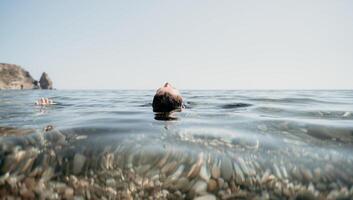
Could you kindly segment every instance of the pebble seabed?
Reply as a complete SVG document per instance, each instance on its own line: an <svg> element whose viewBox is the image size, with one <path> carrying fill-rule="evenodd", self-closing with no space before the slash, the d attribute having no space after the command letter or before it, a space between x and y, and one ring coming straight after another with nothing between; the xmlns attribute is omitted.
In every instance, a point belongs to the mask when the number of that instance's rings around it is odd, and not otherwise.
<svg viewBox="0 0 353 200"><path fill-rule="evenodd" d="M307 153L305 148L299 148L295 150L281 149L272 149L264 146L257 140L242 142L236 141L226 141L219 138L210 138L198 137L180 133L171 135L166 134L155 138L143 135L126 135L100 137L96 135L81 134L85 131L61 131L55 129L21 136L4 136L0 138L0 199L193 199L202 200L225 199L353 199L353 178L352 161L346 159L333 151L324 155L317 153Z"/></svg>

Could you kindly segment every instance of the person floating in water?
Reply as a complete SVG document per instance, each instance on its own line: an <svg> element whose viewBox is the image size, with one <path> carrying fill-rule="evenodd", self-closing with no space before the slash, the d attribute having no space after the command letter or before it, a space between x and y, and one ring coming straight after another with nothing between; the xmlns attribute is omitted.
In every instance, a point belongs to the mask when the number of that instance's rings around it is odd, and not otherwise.
<svg viewBox="0 0 353 200"><path fill-rule="evenodd" d="M51 105L55 104L53 100L46 98L42 98L38 100L35 102L35 105L39 105L44 106Z"/></svg>
<svg viewBox="0 0 353 200"><path fill-rule="evenodd" d="M173 87L172 86L172 85L167 82L162 87L157 90L155 95L153 99L152 108L153 106L153 112L160 113L170 113L174 111L181 111L182 108L184 108L183 103L183 99L179 91ZM55 104L53 100L46 98L41 98L35 102L35 105L39 105L44 106L51 105Z"/></svg>
<svg viewBox="0 0 353 200"><path fill-rule="evenodd" d="M178 90L172 87L172 85L167 82L162 87L157 90L155 95L153 99L152 108L153 106L153 112L162 113L168 113L174 111L180 111L183 107L183 99L181 95Z"/></svg>

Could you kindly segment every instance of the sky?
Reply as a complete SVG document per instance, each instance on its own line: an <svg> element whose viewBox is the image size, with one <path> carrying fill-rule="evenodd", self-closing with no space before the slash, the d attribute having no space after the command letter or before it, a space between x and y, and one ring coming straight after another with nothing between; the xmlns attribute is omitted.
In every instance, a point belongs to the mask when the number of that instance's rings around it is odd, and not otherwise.
<svg viewBox="0 0 353 200"><path fill-rule="evenodd" d="M67 0L56 1L36 0L23 1L17 0L0 0L0 63L10 63L20 65L31 73L34 78L38 79L43 71L47 72L54 83L56 89L156 89L167 81L179 89L353 89L353 0L322 0L274 1L196 0L167 1L163 0L138 1L134 0L129 1L109 0L102 1L80 0L71 1Z"/></svg>

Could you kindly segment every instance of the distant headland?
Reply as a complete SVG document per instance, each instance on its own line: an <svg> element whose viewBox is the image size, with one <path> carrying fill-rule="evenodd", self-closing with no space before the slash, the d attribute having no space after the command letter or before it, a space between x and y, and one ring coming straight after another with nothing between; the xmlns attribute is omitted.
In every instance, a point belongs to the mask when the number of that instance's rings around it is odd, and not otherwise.
<svg viewBox="0 0 353 200"><path fill-rule="evenodd" d="M39 80L40 81L35 80L28 71L24 70L21 66L13 64L1 63L0 64L0 90L7 89L53 89L53 83L46 72L43 72Z"/></svg>

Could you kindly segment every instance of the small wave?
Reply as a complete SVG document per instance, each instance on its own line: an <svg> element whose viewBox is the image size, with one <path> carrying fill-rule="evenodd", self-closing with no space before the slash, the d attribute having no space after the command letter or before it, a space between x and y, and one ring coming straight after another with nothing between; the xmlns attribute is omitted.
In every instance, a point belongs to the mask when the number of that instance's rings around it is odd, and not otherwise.
<svg viewBox="0 0 353 200"><path fill-rule="evenodd" d="M262 102L282 103L333 103L337 104L337 102L333 102L320 100L312 98L250 98L249 100L253 101Z"/></svg>
<svg viewBox="0 0 353 200"><path fill-rule="evenodd" d="M152 107L152 103L146 103L141 105L139 106L141 107Z"/></svg>
<svg viewBox="0 0 353 200"><path fill-rule="evenodd" d="M186 109L190 109L199 104L195 103L197 102L192 101L188 101L186 102L185 102L184 106Z"/></svg>
<svg viewBox="0 0 353 200"><path fill-rule="evenodd" d="M221 108L226 109L230 109L239 108L248 107L252 106L252 104L244 103L232 103L230 104L225 104L221 106Z"/></svg>

